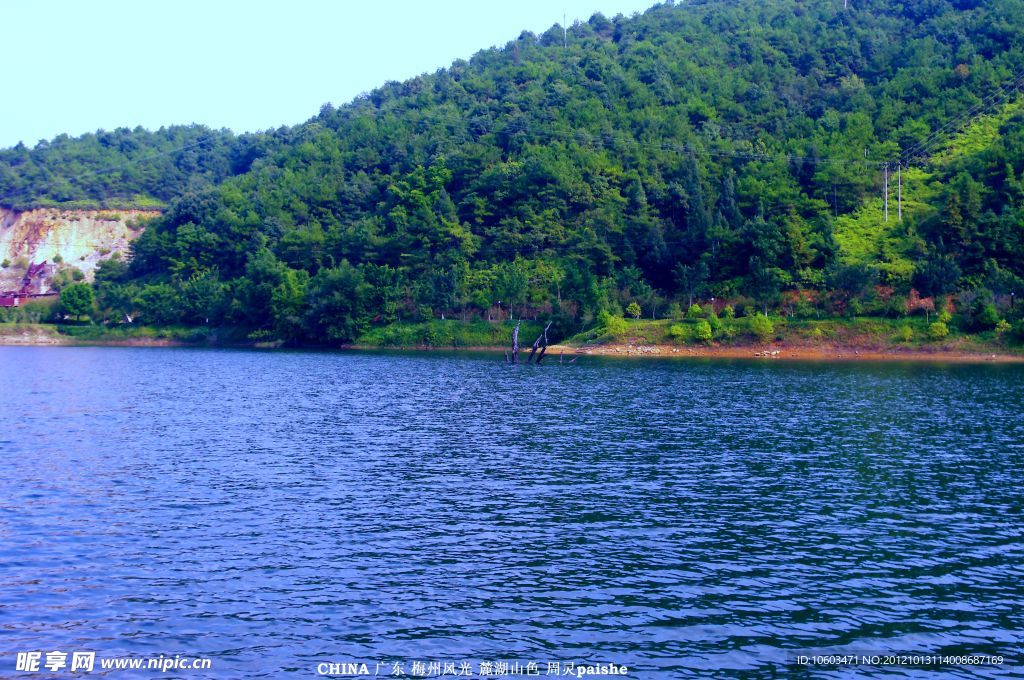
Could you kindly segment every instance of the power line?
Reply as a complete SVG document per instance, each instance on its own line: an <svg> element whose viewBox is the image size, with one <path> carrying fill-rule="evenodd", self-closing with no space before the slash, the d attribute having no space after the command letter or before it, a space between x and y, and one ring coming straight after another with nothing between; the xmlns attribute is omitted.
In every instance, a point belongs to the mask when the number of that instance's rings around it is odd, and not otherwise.
<svg viewBox="0 0 1024 680"><path fill-rule="evenodd" d="M900 159L907 163L913 159L926 156L943 142L942 137L946 134L962 128L982 115L984 111L994 104L1001 104L1012 94L1016 92L1024 82L1024 68L1016 74L1013 82L998 87L996 91L984 98L969 110L950 120L923 140L901 154Z"/></svg>

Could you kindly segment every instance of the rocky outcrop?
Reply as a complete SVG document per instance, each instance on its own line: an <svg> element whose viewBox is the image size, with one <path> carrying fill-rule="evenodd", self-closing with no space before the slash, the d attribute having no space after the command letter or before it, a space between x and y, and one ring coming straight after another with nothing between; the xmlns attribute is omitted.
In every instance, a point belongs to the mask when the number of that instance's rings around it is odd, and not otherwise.
<svg viewBox="0 0 1024 680"><path fill-rule="evenodd" d="M96 264L116 253L127 254L130 244L144 230L146 220L158 216L160 212L137 210L67 210L46 208L22 212L0 207L0 258L7 266L0 268L0 289L14 288L14 283L21 280L29 263L61 261L82 271L88 280L92 280Z"/></svg>

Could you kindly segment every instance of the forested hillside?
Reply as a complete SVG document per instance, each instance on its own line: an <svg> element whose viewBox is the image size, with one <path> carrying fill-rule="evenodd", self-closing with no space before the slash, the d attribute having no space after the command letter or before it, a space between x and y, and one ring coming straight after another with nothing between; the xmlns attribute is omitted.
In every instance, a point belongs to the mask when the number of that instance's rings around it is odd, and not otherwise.
<svg viewBox="0 0 1024 680"><path fill-rule="evenodd" d="M219 184L227 178L248 171L255 159L263 155L286 132L237 136L226 130L213 130L200 125L167 127L152 133L141 128L104 131L73 138L63 134L51 141L42 141L31 150L22 144L0 151L0 205L21 210L42 207L90 209L97 208L158 208L188 191Z"/></svg>
<svg viewBox="0 0 1024 680"><path fill-rule="evenodd" d="M489 49L434 74L387 85L337 109L326 104L316 117L293 129L239 138L194 128L101 135L0 152L0 201L105 201L143 196L169 202L169 209L137 240L131 263L111 262L97 277L98 308L111 319L134 313L149 323L232 324L295 341L351 341L371 327L399 320L506 315L553 318L560 333L576 332L635 302L647 317L711 298L740 307L796 314L907 314L920 297L958 294L968 324L994 325L997 318L1015 316L1012 293L1024 291L1024 110L1016 105L1024 61L1024 0L859 0L845 10L841 0L664 3L633 18L594 16L582 24L521 35L501 49ZM131 144L166 155L126 165L115 173L79 173L77 169L134 159ZM883 163L891 164L889 222L882 213ZM897 219L897 181L902 185L904 214ZM196 143L178 154L166 149L182 141Z"/></svg>

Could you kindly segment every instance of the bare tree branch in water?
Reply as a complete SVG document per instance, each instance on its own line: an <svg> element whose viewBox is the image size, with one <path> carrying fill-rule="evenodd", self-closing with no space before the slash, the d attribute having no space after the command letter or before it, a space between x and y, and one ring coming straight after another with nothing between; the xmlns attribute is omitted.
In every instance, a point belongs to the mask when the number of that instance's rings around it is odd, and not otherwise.
<svg viewBox="0 0 1024 680"><path fill-rule="evenodd" d="M513 331L512 340L512 364L518 363L519 344L518 340L521 321L516 323L516 325Z"/></svg>

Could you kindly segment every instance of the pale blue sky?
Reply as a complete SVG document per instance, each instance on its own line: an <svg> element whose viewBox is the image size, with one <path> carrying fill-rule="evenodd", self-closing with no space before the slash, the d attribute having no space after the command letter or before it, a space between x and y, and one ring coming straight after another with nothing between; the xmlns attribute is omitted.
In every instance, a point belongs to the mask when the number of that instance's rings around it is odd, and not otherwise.
<svg viewBox="0 0 1024 680"><path fill-rule="evenodd" d="M338 105L389 80L400 80L435 70L485 48L510 42L524 29L540 33L567 16L569 24L599 11L609 16L646 10L656 0L526 0L494 2L455 0L409 2L301 0L184 0L153 2L142 0L0 0L0 16L3 20L3 95L0 99L0 148L23 142L30 146L64 132L75 135L103 128L199 123L243 132L298 123L316 114L321 104L329 101Z"/></svg>

